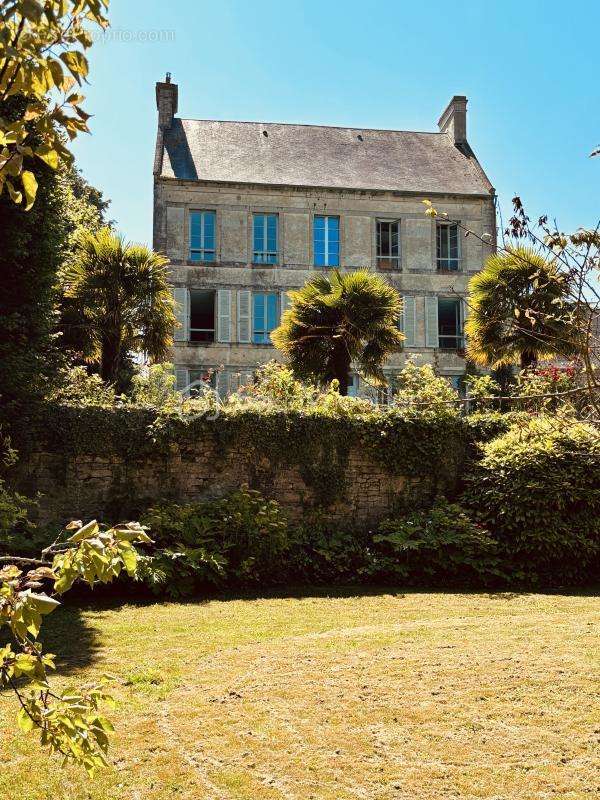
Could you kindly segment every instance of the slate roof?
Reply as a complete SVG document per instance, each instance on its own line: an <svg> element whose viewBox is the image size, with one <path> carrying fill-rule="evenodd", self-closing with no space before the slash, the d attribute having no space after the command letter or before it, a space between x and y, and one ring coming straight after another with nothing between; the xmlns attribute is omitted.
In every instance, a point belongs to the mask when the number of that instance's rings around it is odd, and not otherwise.
<svg viewBox="0 0 600 800"><path fill-rule="evenodd" d="M164 177L191 180L364 190L385 190L424 193L445 193L469 195L490 195L491 185L468 145L456 146L447 134L287 124L178 119L174 118L171 127L164 131L164 148L159 163L159 174Z"/></svg>

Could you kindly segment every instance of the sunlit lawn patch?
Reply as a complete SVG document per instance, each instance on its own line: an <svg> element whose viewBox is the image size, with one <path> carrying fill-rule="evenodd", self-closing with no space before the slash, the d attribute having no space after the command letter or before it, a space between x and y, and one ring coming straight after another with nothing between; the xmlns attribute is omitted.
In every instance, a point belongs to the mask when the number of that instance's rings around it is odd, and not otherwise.
<svg viewBox="0 0 600 800"><path fill-rule="evenodd" d="M203 603L127 606L116 609L57 612L52 622L70 637L60 681L69 681L68 671L91 679L106 671L116 676L119 708L110 714L118 729L112 743L113 766L91 781L77 769L63 770L38 747L35 738L12 732L13 699L0 698L0 797L10 800L163 800L170 797L195 799L302 800L473 798L505 799L592 798L600 785L600 728L598 684L600 602L592 596L415 594L219 600Z"/></svg>

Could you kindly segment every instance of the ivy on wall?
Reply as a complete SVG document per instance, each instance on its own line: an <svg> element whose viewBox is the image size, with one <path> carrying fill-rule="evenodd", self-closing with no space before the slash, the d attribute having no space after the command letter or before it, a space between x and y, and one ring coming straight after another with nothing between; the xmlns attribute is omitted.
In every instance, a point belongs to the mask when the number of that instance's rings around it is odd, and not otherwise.
<svg viewBox="0 0 600 800"><path fill-rule="evenodd" d="M31 454L44 452L63 457L65 475L70 462L80 457L114 459L111 493L117 498L134 492L134 487L128 487L127 469L131 462L165 464L175 455L180 455L183 464L197 452L199 442L209 445L214 456L215 476L223 472L232 458L242 458L254 485L266 490L280 469L295 468L314 497L314 504L326 508L345 499L351 455L375 465L390 476L403 476L407 479L406 502L411 506L421 505L438 494L455 494L467 462L478 454L476 442L489 439L508 428L510 415L491 414L477 417L407 417L386 409L377 409L367 414L348 417L292 411L247 409L221 412L215 419L199 415L159 414L148 408L79 406L52 404L45 405L38 417L31 418L15 430L14 441L25 469Z"/></svg>

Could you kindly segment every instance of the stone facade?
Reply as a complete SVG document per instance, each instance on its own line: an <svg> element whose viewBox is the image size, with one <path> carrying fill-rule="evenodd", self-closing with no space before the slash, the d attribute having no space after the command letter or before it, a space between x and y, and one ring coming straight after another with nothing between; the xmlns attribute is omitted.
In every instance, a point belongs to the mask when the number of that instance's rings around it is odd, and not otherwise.
<svg viewBox="0 0 600 800"><path fill-rule="evenodd" d="M163 133L169 126L168 111L176 112L177 93L170 82L156 85L160 120L154 183L154 248L170 258L171 279L181 306L181 328L176 336L173 356L180 388L188 385L191 371L217 369L219 389L224 393L235 389L241 379L246 379L259 365L279 356L272 346L241 341L238 303L248 301L248 292L277 292L279 314L285 307L288 290L302 286L316 271L313 249L313 226L315 214L338 216L340 233L339 262L342 269L365 267L378 270L376 230L378 220L400 220L400 251L397 269L384 271L387 278L407 300L406 308L414 319L414 338L386 365L389 372L399 371L408 355L422 363L432 363L439 373L456 378L466 371L463 347L439 347L438 335L426 329L437 325L436 309L431 306L431 298L462 298L461 324L469 310L465 295L470 276L480 270L496 239L494 190L429 192L423 180L424 192L393 190L285 185L194 179L163 175L159 150L163 145ZM459 229L459 269L450 271L438 269L437 256L436 221L424 215L423 199L430 199L440 211L475 234L466 238ZM192 289L215 290L215 342L192 342L186 330L186 318L190 316L184 300ZM213 262L200 264L190 261L190 211L209 210L216 212L215 258ZM258 212L278 215L277 265L253 265L252 219ZM454 146L470 156L469 168L479 167L466 142L466 98L454 98L440 120L440 135L454 137ZM485 234L486 245L478 238Z"/></svg>

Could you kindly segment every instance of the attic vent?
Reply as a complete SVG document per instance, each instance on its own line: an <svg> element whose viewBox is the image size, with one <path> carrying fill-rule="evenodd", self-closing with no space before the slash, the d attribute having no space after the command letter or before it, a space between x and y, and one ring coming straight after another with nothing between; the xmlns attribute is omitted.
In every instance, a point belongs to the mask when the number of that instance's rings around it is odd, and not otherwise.
<svg viewBox="0 0 600 800"><path fill-rule="evenodd" d="M363 136L360 134L358 134L357 137L358 140L362 142L363 140Z"/></svg>
<svg viewBox="0 0 600 800"><path fill-rule="evenodd" d="M263 130L263 136L268 137L268 132L265 130Z"/></svg>

